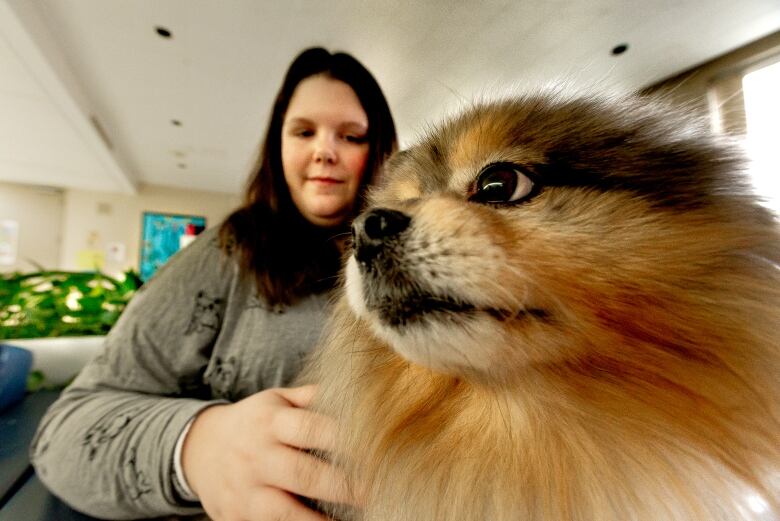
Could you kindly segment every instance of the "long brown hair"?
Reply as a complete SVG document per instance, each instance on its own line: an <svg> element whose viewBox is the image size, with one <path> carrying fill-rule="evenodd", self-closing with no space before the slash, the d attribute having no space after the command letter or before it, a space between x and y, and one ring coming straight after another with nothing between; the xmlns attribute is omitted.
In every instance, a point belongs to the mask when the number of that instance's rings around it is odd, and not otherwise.
<svg viewBox="0 0 780 521"><path fill-rule="evenodd" d="M395 126L386 100L378 84L369 71L351 55L341 52L331 53L322 48L310 48L298 55L290 66L275 100L262 147L253 175L249 181L243 204L222 223L219 235L223 250L237 258L243 274L254 277L258 292L269 305L289 304L298 297L327 290L334 285L340 265L340 254L333 238L346 230L347 223L341 227L324 229L311 224L302 216L293 202L284 178L281 155L281 131L284 118L294 92L300 82L312 76L321 75L344 82L353 89L368 117L368 132L369 154L355 209L362 207L364 193L384 161L397 147Z"/></svg>

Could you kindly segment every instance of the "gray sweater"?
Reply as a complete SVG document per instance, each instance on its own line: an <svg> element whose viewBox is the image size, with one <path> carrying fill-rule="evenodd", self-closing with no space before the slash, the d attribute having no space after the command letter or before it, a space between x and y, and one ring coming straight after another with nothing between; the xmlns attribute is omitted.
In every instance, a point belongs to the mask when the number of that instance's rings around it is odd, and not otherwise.
<svg viewBox="0 0 780 521"><path fill-rule="evenodd" d="M327 311L327 295L310 296L286 308L269 308L255 293L253 281L239 277L238 264L219 250L216 229L211 229L169 261L134 297L107 337L104 352L89 363L45 414L31 447L31 457L39 478L53 493L78 510L106 519L128 519L203 512L199 504L183 501L173 475L173 455L177 438L190 419L201 409L218 401L235 401L266 388L288 385L302 368L302 360L318 341Z"/></svg>

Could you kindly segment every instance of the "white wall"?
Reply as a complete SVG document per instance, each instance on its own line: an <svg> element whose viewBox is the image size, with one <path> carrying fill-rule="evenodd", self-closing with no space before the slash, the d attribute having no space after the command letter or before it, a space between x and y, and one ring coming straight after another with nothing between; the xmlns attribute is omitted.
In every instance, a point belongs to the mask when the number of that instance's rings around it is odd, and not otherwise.
<svg viewBox="0 0 780 521"><path fill-rule="evenodd" d="M137 195L132 196L119 194L78 190L64 190L0 182L0 220L11 220L19 223L18 257L14 264L0 266L0 272L36 270L34 262L48 269L80 270L86 268L78 259L86 251L102 251L105 258L104 271L114 274L129 268L138 269L142 212L147 211L205 216L208 228L217 225L242 201L239 195L179 189L142 184ZM125 253L123 260L113 260L106 251L111 243L123 245Z"/></svg>
<svg viewBox="0 0 780 521"><path fill-rule="evenodd" d="M88 250L106 251L111 243L124 244L125 260L112 260L108 255L103 269L110 274L131 268L138 269L142 213L148 211L205 216L209 228L219 224L240 202L240 195L178 189L151 185L142 185L136 196L76 190L67 190L64 195L63 228L63 243L59 264L64 269L85 269L79 262L79 255Z"/></svg>
<svg viewBox="0 0 780 521"><path fill-rule="evenodd" d="M63 192L58 189L0 182L0 220L11 220L19 223L19 231L16 263L0 266L0 272L23 271L36 270L34 262L46 268L53 269L58 267L61 250L62 218L63 210Z"/></svg>

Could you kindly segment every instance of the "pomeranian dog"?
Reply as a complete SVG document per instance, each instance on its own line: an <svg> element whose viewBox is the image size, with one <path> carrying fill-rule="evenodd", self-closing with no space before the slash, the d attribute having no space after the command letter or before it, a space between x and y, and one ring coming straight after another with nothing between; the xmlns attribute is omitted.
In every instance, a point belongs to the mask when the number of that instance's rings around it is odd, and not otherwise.
<svg viewBox="0 0 780 521"><path fill-rule="evenodd" d="M737 149L664 106L639 98L566 97L560 93L533 95L476 106L438 127L414 146L390 159L380 186L371 193L368 207L353 224L353 250L346 267L346 290L332 319L325 347L313 363L311 376L320 382L319 409L338 421L339 445L330 458L345 469L351 483L364 499L365 509L347 516L360 521L495 521L780 520L780 425L777 406L780 395L780 236L774 217L755 201L744 176L746 164Z"/></svg>

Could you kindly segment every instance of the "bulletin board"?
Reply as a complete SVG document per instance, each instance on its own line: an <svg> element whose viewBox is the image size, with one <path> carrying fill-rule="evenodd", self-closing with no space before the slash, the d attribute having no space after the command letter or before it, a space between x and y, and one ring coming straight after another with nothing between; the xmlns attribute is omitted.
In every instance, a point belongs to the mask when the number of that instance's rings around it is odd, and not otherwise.
<svg viewBox="0 0 780 521"><path fill-rule="evenodd" d="M192 236L198 234L206 228L206 218L202 216L172 214L152 212L143 212L142 221L142 233L140 251L139 271L141 279L145 281L151 278L153 274L187 243Z"/></svg>

